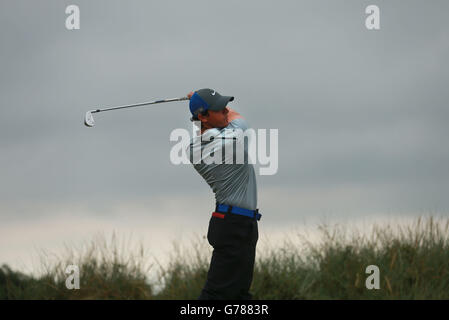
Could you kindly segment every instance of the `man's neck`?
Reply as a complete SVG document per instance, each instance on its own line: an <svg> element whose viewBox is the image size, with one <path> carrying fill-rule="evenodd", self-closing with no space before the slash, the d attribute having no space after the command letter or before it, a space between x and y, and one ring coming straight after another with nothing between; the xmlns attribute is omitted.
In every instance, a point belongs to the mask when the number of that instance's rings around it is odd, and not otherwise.
<svg viewBox="0 0 449 320"><path fill-rule="evenodd" d="M201 134L202 134L207 130L212 128L212 127L205 125L202 124L201 127Z"/></svg>

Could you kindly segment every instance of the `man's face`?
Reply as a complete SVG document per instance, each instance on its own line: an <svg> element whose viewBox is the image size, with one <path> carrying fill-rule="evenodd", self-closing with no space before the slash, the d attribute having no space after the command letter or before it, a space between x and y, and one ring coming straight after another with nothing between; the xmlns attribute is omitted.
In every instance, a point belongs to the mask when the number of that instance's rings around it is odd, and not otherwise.
<svg viewBox="0 0 449 320"><path fill-rule="evenodd" d="M207 116L198 115L200 116L198 116L201 121L206 125L209 127L216 128L223 128L227 126L228 124L228 114L229 110L226 106L225 108L219 111L213 111L209 110Z"/></svg>

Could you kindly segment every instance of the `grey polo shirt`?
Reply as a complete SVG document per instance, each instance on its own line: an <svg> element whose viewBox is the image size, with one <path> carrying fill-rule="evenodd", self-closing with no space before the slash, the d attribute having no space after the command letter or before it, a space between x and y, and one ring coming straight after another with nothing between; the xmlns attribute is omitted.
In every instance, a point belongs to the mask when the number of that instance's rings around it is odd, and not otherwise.
<svg viewBox="0 0 449 320"><path fill-rule="evenodd" d="M254 167L248 159L248 149L251 139L243 139L237 140L237 135L249 128L247 122L241 117L230 122L226 128L214 128L206 130L202 135L192 138L188 150L188 156L195 169L205 180L209 185L215 194L215 199L217 203L240 207L254 211L257 207L257 187ZM244 157L240 154L241 160L237 160L237 145L241 143L240 148L244 153ZM233 153L228 152L232 147Z"/></svg>

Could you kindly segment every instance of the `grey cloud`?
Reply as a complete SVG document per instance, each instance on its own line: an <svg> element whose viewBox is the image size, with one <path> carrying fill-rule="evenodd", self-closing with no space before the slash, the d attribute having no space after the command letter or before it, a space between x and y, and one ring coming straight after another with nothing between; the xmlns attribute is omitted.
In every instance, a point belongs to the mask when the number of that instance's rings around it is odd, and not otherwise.
<svg viewBox="0 0 449 320"><path fill-rule="evenodd" d="M0 201L13 208L22 202L41 203L60 201L87 203L150 195L212 193L190 166L175 167L169 163L169 134L173 128L189 127L187 103L98 114L96 128L88 129L82 125L83 114L93 106L110 106L183 95L195 88L211 87L236 97L233 106L246 117L254 128L279 128L279 170L277 176L259 176L259 188L282 188L286 190L313 187L320 193L329 188L342 185L356 187L368 194L389 185L397 200L391 199L388 192L379 191L378 202L388 203L393 211L408 202L407 211L429 206L448 207L445 192L448 188L448 94L449 67L447 61L449 28L445 21L449 6L446 1L435 1L430 5L417 1L381 3L381 31L369 33L364 27L364 9L372 1L292 1L162 2L134 1L126 4L116 1L78 1L81 11L81 30L68 32L64 27L66 2L2 1L0 13L1 59L0 88L0 166L1 170ZM375 212L360 204L360 212Z"/></svg>

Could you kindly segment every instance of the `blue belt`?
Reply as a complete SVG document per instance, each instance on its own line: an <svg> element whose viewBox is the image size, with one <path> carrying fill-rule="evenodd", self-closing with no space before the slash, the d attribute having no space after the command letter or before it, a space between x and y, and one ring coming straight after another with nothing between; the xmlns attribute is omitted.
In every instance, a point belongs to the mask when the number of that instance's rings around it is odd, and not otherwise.
<svg viewBox="0 0 449 320"><path fill-rule="evenodd" d="M218 212L225 213L229 213L241 215L251 217L249 218L254 218L254 217L258 220L260 220L262 215L258 213L258 209L254 210L251 210L234 206L231 206L223 204L217 204L216 207L216 211Z"/></svg>

